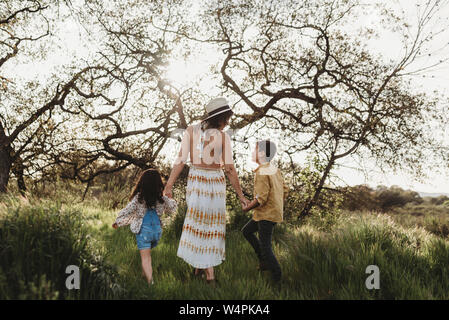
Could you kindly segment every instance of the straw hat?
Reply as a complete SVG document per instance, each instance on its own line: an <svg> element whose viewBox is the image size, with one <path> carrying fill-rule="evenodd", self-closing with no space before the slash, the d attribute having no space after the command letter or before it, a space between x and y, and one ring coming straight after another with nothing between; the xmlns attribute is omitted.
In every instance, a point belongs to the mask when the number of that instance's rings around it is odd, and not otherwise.
<svg viewBox="0 0 449 320"><path fill-rule="evenodd" d="M229 103L227 99L223 97L219 97L219 98L212 99L206 106L206 110L207 114L203 120L206 120L225 112L230 111L232 112L231 108L229 107Z"/></svg>

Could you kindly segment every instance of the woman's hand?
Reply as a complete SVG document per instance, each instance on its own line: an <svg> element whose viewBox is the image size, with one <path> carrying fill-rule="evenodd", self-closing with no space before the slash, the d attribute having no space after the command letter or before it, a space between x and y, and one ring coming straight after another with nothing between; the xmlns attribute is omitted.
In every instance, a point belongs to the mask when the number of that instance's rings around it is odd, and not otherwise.
<svg viewBox="0 0 449 320"><path fill-rule="evenodd" d="M178 177L182 171L185 165L185 163L181 161L181 162L174 165L172 169L168 180L165 186L163 193L166 197L173 198L172 189Z"/></svg>
<svg viewBox="0 0 449 320"><path fill-rule="evenodd" d="M163 192L164 195L170 198L173 198L172 189L172 187L167 185L164 189Z"/></svg>
<svg viewBox="0 0 449 320"><path fill-rule="evenodd" d="M247 206L243 207L242 210L242 211L246 212L255 208L259 206L259 204L257 200L258 199L253 199L255 200L250 201Z"/></svg>
<svg viewBox="0 0 449 320"><path fill-rule="evenodd" d="M114 229L117 229L118 227L117 223L113 223L112 226Z"/></svg>
<svg viewBox="0 0 449 320"><path fill-rule="evenodd" d="M246 208L249 205L250 201L251 200L248 200L243 194L239 197L241 204L242 208Z"/></svg>

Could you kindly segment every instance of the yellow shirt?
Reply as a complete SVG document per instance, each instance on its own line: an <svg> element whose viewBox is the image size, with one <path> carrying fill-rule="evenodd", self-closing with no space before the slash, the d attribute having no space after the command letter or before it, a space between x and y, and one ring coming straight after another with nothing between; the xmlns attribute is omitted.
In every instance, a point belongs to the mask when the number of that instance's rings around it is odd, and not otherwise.
<svg viewBox="0 0 449 320"><path fill-rule="evenodd" d="M288 193L288 187L285 183L282 174L279 169L273 166L269 162L260 165L255 171L254 190L254 195L260 205L254 209L253 220L257 221L264 220L275 222L283 222L283 205Z"/></svg>

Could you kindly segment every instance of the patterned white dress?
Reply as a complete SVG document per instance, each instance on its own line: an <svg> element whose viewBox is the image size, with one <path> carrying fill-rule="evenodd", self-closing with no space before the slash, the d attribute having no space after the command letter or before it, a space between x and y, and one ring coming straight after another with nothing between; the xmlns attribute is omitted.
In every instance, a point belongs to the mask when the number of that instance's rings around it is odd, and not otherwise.
<svg viewBox="0 0 449 320"><path fill-rule="evenodd" d="M226 183L225 176L222 169L205 169L192 166L189 171L186 193L187 210L177 254L181 258L194 267L202 269L219 265L225 258L226 207Z"/></svg>

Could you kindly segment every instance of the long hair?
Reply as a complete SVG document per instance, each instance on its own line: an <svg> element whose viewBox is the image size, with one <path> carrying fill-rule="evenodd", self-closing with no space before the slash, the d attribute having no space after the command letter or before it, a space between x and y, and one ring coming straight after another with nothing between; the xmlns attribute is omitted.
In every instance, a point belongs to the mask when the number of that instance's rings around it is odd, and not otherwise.
<svg viewBox="0 0 449 320"><path fill-rule="evenodd" d="M202 125L207 129L218 129L224 123L228 121L233 114L233 111L229 110L229 111L224 112L213 117L209 119L205 120L202 121Z"/></svg>
<svg viewBox="0 0 449 320"><path fill-rule="evenodd" d="M162 196L164 186L162 180L160 173L157 169L149 169L142 172L131 194L130 201L134 196L138 194L138 199L140 203L145 203L148 209L156 205L156 202L164 203Z"/></svg>

